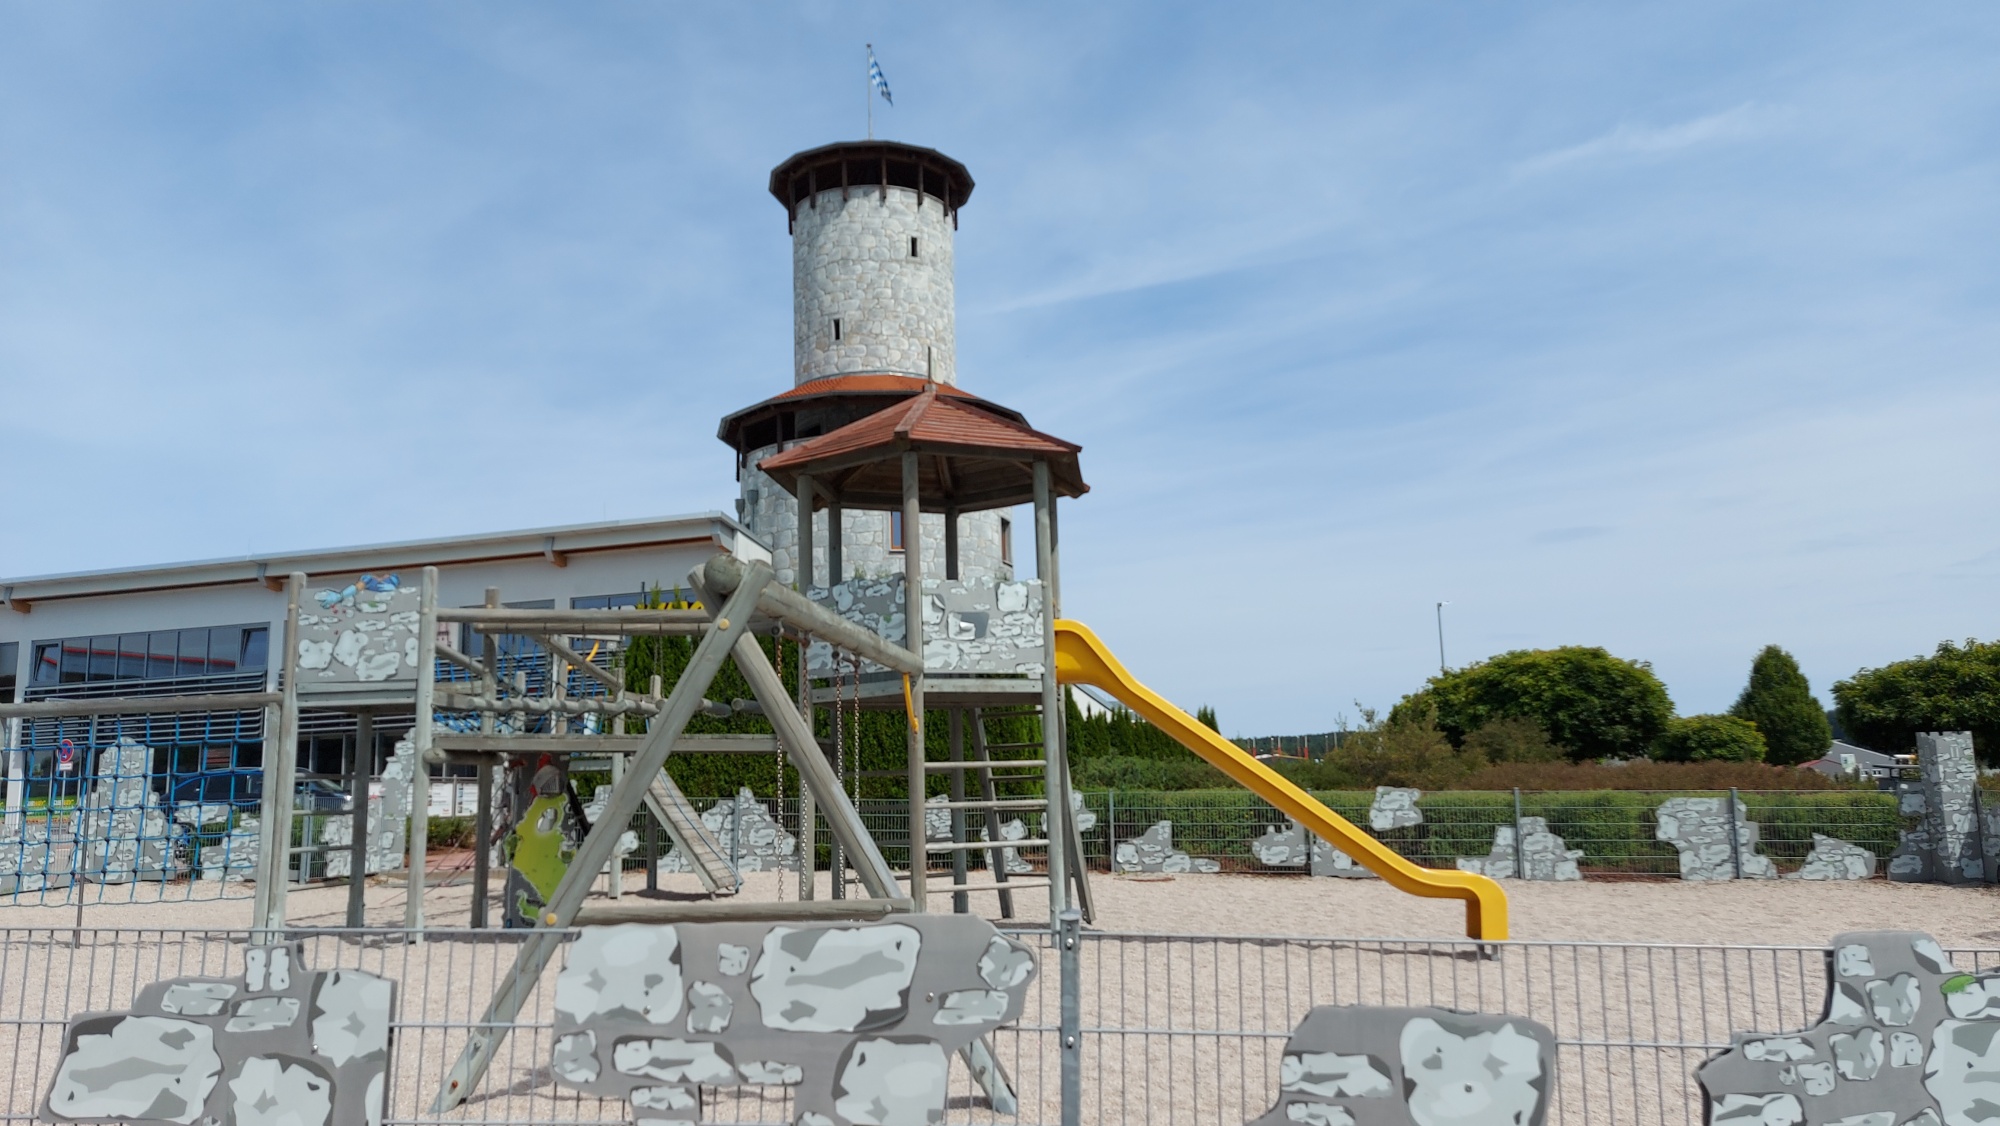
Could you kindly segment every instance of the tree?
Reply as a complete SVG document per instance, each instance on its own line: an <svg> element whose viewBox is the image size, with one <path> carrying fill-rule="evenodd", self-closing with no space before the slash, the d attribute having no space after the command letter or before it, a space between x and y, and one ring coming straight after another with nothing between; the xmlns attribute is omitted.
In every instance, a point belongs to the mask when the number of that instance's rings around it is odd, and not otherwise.
<svg viewBox="0 0 2000 1126"><path fill-rule="evenodd" d="M1766 740L1754 723L1731 715L1697 715L1673 718L1655 746L1652 758L1667 762L1762 762L1767 754Z"/></svg>
<svg viewBox="0 0 2000 1126"><path fill-rule="evenodd" d="M1811 694L1810 685L1793 657L1777 645L1766 646L1753 661L1747 685L1728 714L1755 724L1767 747L1765 761L1778 765L1794 765L1820 758L1831 745L1831 730L1822 703Z"/></svg>
<svg viewBox="0 0 2000 1126"><path fill-rule="evenodd" d="M1878 669L1864 669L1832 686L1839 720L1844 730L1865 746L1891 753L1911 753L1918 731L1972 731L1976 750L1989 762L2000 753L2000 641L1983 643L1969 638L1962 646L1942 641L1933 655L1896 662Z"/></svg>
<svg viewBox="0 0 2000 1126"><path fill-rule="evenodd" d="M1554 649L1509 651L1472 666L1431 677L1424 689L1402 700L1391 713L1391 722L1434 707L1437 726L1458 746L1476 729L1504 718L1532 719L1541 725L1550 740L1567 750L1573 760L1643 755L1665 730L1673 709L1666 690L1647 663L1616 658L1600 647L1568 646Z"/></svg>

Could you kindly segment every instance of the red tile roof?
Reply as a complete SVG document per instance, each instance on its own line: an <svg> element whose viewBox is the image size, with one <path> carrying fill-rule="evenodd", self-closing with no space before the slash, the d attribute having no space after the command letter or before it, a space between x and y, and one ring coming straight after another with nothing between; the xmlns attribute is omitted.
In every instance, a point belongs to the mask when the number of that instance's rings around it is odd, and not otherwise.
<svg viewBox="0 0 2000 1126"><path fill-rule="evenodd" d="M1057 494L1075 497L1088 491L1077 462L1081 447L993 413L934 383L917 396L765 458L758 467L794 492L801 472L822 476L833 491L852 495L857 505L891 500L900 495L900 454L911 451L924 455L920 487L926 509L936 510L954 504L967 508L1021 503L1032 497L1032 461L1048 461Z"/></svg>

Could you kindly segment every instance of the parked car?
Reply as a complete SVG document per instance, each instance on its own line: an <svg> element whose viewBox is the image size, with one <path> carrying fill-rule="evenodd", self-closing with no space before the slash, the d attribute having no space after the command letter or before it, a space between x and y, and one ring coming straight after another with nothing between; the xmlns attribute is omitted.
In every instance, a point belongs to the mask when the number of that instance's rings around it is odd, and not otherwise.
<svg viewBox="0 0 2000 1126"><path fill-rule="evenodd" d="M189 776L175 780L168 797L172 805L194 802L212 805L227 805L241 809L255 809L261 804L263 785L262 771L228 771ZM294 810L303 813L326 814L352 812L352 796L325 779L304 779L295 783Z"/></svg>

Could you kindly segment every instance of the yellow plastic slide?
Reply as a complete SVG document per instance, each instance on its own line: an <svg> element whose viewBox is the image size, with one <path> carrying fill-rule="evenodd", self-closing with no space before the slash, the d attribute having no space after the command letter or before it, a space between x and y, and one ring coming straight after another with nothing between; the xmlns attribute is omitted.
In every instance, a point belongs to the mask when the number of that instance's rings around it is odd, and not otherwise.
<svg viewBox="0 0 2000 1126"><path fill-rule="evenodd" d="M1424 868L1412 863L1361 830L1261 762L1137 681L1086 625L1069 619L1056 621L1057 678L1062 682L1090 684L1108 693L1239 783L1403 892L1429 898L1457 898L1466 901L1466 934L1479 941L1501 941L1508 937L1507 895L1493 879L1472 873Z"/></svg>

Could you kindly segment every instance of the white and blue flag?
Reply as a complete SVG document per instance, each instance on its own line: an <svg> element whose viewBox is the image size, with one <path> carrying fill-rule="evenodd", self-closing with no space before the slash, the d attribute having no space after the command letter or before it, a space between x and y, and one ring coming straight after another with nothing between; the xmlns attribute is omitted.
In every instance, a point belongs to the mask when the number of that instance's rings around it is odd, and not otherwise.
<svg viewBox="0 0 2000 1126"><path fill-rule="evenodd" d="M868 51L868 73L869 81L873 89L878 92L885 102L893 106L893 99L890 88L880 67L873 54L871 44Z"/></svg>

